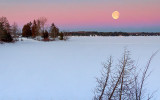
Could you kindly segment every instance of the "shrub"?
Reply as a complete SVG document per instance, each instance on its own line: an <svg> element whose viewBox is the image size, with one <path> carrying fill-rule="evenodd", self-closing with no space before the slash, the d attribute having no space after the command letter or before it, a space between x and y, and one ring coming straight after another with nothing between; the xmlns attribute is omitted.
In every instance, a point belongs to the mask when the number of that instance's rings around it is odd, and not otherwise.
<svg viewBox="0 0 160 100"><path fill-rule="evenodd" d="M49 32L45 30L45 32L43 32L42 36L44 40L47 40L49 36L48 33Z"/></svg>
<svg viewBox="0 0 160 100"><path fill-rule="evenodd" d="M64 39L64 35L65 34L61 33L58 35L60 36L59 39L62 40Z"/></svg>
<svg viewBox="0 0 160 100"><path fill-rule="evenodd" d="M4 42L12 42L13 40L12 35L11 37L10 33L5 33L0 37L1 39L0 40Z"/></svg>

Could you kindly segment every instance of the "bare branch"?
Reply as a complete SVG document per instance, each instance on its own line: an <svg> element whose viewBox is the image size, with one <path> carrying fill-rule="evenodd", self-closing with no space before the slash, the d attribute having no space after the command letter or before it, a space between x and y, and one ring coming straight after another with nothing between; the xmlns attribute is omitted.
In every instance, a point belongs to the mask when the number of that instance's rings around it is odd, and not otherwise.
<svg viewBox="0 0 160 100"><path fill-rule="evenodd" d="M146 77L147 77L151 74L147 75L151 62L153 58L159 51L156 51L150 58L144 70L141 81L140 85L139 98L138 100L141 100L142 96L142 92L144 85L144 83L146 79Z"/></svg>

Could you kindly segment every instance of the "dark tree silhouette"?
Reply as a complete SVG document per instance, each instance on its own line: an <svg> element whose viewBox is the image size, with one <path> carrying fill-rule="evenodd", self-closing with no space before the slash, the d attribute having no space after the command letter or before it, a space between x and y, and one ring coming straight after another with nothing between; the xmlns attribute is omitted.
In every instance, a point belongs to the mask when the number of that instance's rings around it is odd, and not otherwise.
<svg viewBox="0 0 160 100"><path fill-rule="evenodd" d="M48 36L48 31L46 29L42 36L44 39L48 39L49 35Z"/></svg>
<svg viewBox="0 0 160 100"><path fill-rule="evenodd" d="M0 41L8 42L12 42L13 40L13 39L10 33L10 26L9 22L6 17L1 17L0 20Z"/></svg>
<svg viewBox="0 0 160 100"><path fill-rule="evenodd" d="M33 21L32 30L32 36L34 39L37 35L38 37L39 29L38 31L38 26L36 20Z"/></svg>
<svg viewBox="0 0 160 100"><path fill-rule="evenodd" d="M23 26L22 32L22 36L25 37L31 37L32 35L31 27L32 23L31 22L27 23L27 24Z"/></svg>
<svg viewBox="0 0 160 100"><path fill-rule="evenodd" d="M0 17L0 21L3 25L5 31L6 29L7 33L10 33L10 25L8 19L5 17Z"/></svg>
<svg viewBox="0 0 160 100"><path fill-rule="evenodd" d="M64 34L62 32L58 35L60 36L59 39L62 40L64 39Z"/></svg>
<svg viewBox="0 0 160 100"><path fill-rule="evenodd" d="M54 38L58 37L59 33L59 29L56 27L54 23L52 23L50 29L50 35L53 39Z"/></svg>

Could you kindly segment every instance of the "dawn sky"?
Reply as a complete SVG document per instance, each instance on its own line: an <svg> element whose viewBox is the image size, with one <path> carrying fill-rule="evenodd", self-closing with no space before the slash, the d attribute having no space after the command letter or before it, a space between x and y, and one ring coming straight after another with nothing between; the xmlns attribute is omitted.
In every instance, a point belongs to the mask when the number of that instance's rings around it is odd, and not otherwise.
<svg viewBox="0 0 160 100"><path fill-rule="evenodd" d="M69 31L113 31L140 32L144 31L145 32L160 32L160 0L0 0L0 16L4 16L8 18L8 19L11 24L14 22L18 23L18 25L22 27L24 24L40 17L46 17L48 20L48 25L52 23L53 22L59 27L62 32L62 30ZM120 17L117 21L112 18L112 13L116 10L120 12Z"/></svg>

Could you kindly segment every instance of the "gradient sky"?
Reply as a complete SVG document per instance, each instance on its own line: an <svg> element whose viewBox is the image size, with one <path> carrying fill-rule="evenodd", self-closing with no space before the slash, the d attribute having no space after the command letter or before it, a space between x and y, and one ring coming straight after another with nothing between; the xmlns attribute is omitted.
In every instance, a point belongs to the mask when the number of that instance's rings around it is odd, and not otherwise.
<svg viewBox="0 0 160 100"><path fill-rule="evenodd" d="M0 0L0 16L4 16L7 17L10 23L16 22L21 27L26 23L40 17L46 17L48 20L48 25L52 23L53 22L59 27L62 32L62 30L69 31L116 31L137 32L160 32L160 0ZM117 21L112 18L112 13L116 10L120 12L120 17Z"/></svg>

